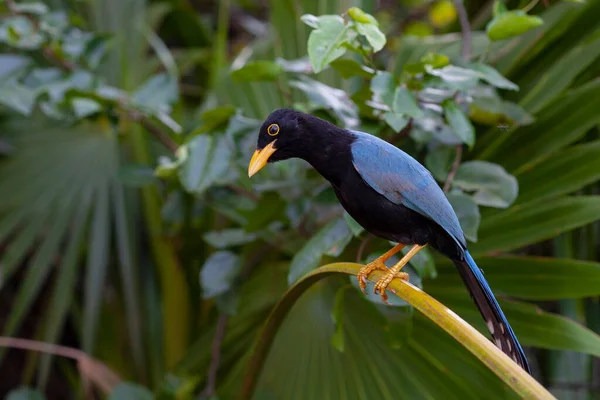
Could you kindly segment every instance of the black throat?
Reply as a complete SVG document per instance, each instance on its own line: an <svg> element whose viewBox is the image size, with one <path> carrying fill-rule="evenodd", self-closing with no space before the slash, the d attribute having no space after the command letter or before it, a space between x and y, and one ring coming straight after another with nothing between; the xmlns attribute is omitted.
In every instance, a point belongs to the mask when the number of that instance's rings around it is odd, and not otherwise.
<svg viewBox="0 0 600 400"><path fill-rule="evenodd" d="M321 119L313 117L307 119L307 123L305 128L308 133L306 137L311 138L297 148L298 157L303 159L310 163L320 174L336 187L339 187L340 182L346 175L349 168L352 168L352 160L351 145L356 137L350 132Z"/></svg>

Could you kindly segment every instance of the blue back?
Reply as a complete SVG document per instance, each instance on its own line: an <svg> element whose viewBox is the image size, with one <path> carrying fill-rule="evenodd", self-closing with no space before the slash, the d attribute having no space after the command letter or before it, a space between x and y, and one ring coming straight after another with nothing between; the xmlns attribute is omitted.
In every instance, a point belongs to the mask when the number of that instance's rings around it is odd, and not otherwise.
<svg viewBox="0 0 600 400"><path fill-rule="evenodd" d="M434 179L430 172L411 156L387 142L372 135L358 131L350 131L357 137L351 146L353 164L358 173L369 186L392 202L403 205L434 221L450 234L462 247L466 249L466 242L458 219L446 196Z"/></svg>

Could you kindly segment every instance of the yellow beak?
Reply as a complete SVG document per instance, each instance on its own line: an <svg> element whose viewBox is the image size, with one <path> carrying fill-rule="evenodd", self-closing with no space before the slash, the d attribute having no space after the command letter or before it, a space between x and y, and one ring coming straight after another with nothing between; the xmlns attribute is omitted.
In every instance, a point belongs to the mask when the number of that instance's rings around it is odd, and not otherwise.
<svg viewBox="0 0 600 400"><path fill-rule="evenodd" d="M248 176L251 177L264 167L267 163L270 156L277 150L274 146L276 139L262 149L255 151L250 161L248 169Z"/></svg>

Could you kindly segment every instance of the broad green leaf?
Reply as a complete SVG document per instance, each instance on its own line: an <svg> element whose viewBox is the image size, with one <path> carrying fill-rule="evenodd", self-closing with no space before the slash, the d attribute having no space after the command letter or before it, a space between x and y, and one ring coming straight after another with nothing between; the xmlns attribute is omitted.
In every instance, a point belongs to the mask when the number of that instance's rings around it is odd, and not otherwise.
<svg viewBox="0 0 600 400"><path fill-rule="evenodd" d="M24 68L30 64L32 60L25 56L20 55L6 54L0 54L0 80L7 79L9 75L21 72Z"/></svg>
<svg viewBox="0 0 600 400"><path fill-rule="evenodd" d="M344 296L347 290L347 287L340 287L335 296L334 305L331 314L331 319L335 326L335 330L330 340L334 348L341 352L344 352L344 343L345 341L344 336L345 332L344 325Z"/></svg>
<svg viewBox="0 0 600 400"><path fill-rule="evenodd" d="M233 282L238 275L241 265L241 261L239 256L229 251L218 251L207 258L201 269L200 276L200 281L203 292L203 298L207 299L212 298L225 293L230 289Z"/></svg>
<svg viewBox="0 0 600 400"><path fill-rule="evenodd" d="M496 293L528 300L552 300L573 298L575 299L598 296L600 292L600 263L561 258L525 256L497 256L491 257L481 256L476 258L477 265L484 271L486 278ZM453 292L455 288L461 286L462 282L454 267L448 259L438 260L438 266L439 280L427 282L427 288L443 294L447 288L447 293ZM568 275L564 271L569 271Z"/></svg>
<svg viewBox="0 0 600 400"><path fill-rule="evenodd" d="M447 195L448 199L454 210L458 218L465 237L472 242L477 242L477 234L481 218L480 215L479 208L476 202L472 197L460 192L452 192Z"/></svg>
<svg viewBox="0 0 600 400"><path fill-rule="evenodd" d="M389 72L383 72L379 71L373 78L370 83L370 88L374 95L378 98L391 109L393 109L394 96L394 92L397 86L395 77Z"/></svg>
<svg viewBox="0 0 600 400"><path fill-rule="evenodd" d="M435 68L430 65L425 65L425 69L428 74L439 77L450 86L455 89L462 90L470 89L476 85L480 77L480 72L470 69L449 65L442 68Z"/></svg>
<svg viewBox="0 0 600 400"><path fill-rule="evenodd" d="M537 16L531 16L520 10L513 10L504 12L497 15L489 22L485 30L492 41L502 40L518 36L543 24L543 20Z"/></svg>
<svg viewBox="0 0 600 400"><path fill-rule="evenodd" d="M46 398L43 393L36 389L27 388L26 386L21 388L15 389L11 391L6 395L5 400L45 400Z"/></svg>
<svg viewBox="0 0 600 400"><path fill-rule="evenodd" d="M371 78L376 73L372 69L362 65L356 61L351 59L337 59L330 63L331 67L335 69L344 79L348 79L355 76L358 76L366 78Z"/></svg>
<svg viewBox="0 0 600 400"><path fill-rule="evenodd" d="M449 146L438 146L438 147L431 149L427 154L425 158L425 165L427 168L439 182L445 182L456 155L456 149Z"/></svg>
<svg viewBox="0 0 600 400"><path fill-rule="evenodd" d="M522 345L548 349L571 350L598 356L600 352L600 336L583 326L564 317L543 311L537 305L513 301L504 301L500 298L499 302ZM466 291L461 281L457 280L455 285L450 284L444 288L439 287L435 289L426 284L428 292L475 326L483 333L487 335L487 327Z"/></svg>
<svg viewBox="0 0 600 400"><path fill-rule="evenodd" d="M503 302L502 306L517 335L524 344L547 349L571 350L600 357L600 336L582 325L561 316L543 311L537 306L525 303L509 302Z"/></svg>
<svg viewBox="0 0 600 400"><path fill-rule="evenodd" d="M531 201L541 201L564 194L574 192L593 182L600 180L600 140L571 147L558 153L531 169L525 170L517 176L519 182L520 192L517 203L525 203Z"/></svg>
<svg viewBox="0 0 600 400"><path fill-rule="evenodd" d="M377 25L372 23L362 23L358 22L355 26L358 33L364 36L369 44L373 49L374 52L378 52L385 46L386 42L386 36L382 33Z"/></svg>
<svg viewBox="0 0 600 400"><path fill-rule="evenodd" d="M153 171L150 167L141 165L133 165L123 165L118 171L118 178L125 186L136 187L142 187L158 183L154 175Z"/></svg>
<svg viewBox="0 0 600 400"><path fill-rule="evenodd" d="M414 118L421 118L424 116L423 112L418 105L414 95L405 87L399 87L395 89L394 97L392 109L394 113L403 114L407 115Z"/></svg>
<svg viewBox="0 0 600 400"><path fill-rule="evenodd" d="M322 256L326 254L336 257L341 253L352 237L352 232L343 218L339 218L329 223L319 230L302 248L293 258L290 267L288 278L288 283L292 284L304 275L318 266Z"/></svg>
<svg viewBox="0 0 600 400"><path fill-rule="evenodd" d="M218 249L241 245L252 241L256 239L257 234L245 232L243 229L233 228L219 231L211 231L204 234L203 239L210 245Z"/></svg>
<svg viewBox="0 0 600 400"><path fill-rule="evenodd" d="M349 27L344 24L343 18L337 15L324 15L317 17L310 15L304 15L301 20L314 29L309 36L308 43L308 54L312 64L315 73L322 71L330 62L342 56L347 51L342 45L347 42L352 38L353 34Z"/></svg>
<svg viewBox="0 0 600 400"><path fill-rule="evenodd" d="M520 106L514 103L508 101L504 101L499 98L485 97L478 97L473 99L469 106L469 115L470 119L481 124L492 126L521 126L528 125L534 122L534 118Z"/></svg>
<svg viewBox="0 0 600 400"><path fill-rule="evenodd" d="M503 89L518 91L519 87L514 83L504 77L495 69L489 65L478 62L472 64L468 67L480 73L479 75L481 79L482 79L494 86Z"/></svg>
<svg viewBox="0 0 600 400"><path fill-rule="evenodd" d="M446 120L454 133L465 143L470 147L472 147L475 141L475 130L465 114L463 112L453 100L445 100L442 104Z"/></svg>
<svg viewBox="0 0 600 400"><path fill-rule="evenodd" d="M225 183L237 177L237 171L230 168L233 155L231 145L228 138L222 135L211 135L203 134L195 137L186 144L188 155L183 161L179 169L179 177L182 184L185 189L190 192L201 194L212 185Z"/></svg>
<svg viewBox="0 0 600 400"><path fill-rule="evenodd" d="M111 391L108 397L108 400L154 400L155 398L152 392L148 389L140 385L132 383L125 382L121 383Z"/></svg>
<svg viewBox="0 0 600 400"><path fill-rule="evenodd" d="M331 345L330 339L336 329L330 314L334 305L336 291L325 285L318 285L300 298L280 328L263 370L272 372L261 375L256 393L263 393L277 399L286 400L296 397L310 399L350 400L384 398L393 399L399 393L408 398L489 399L514 398L501 382L482 366L479 362L452 339L417 313L412 314L408 311L404 318L411 326L404 325L398 314L386 319L377 312L377 306L361 300L358 292L348 291L344 297L344 353L340 352ZM388 331L394 331L407 337L396 337L391 348ZM297 368L302 361L310 363L314 368ZM381 361L374 364L360 361L376 358ZM231 382L240 381L241 375L231 377ZM233 386L229 391L233 396L236 392ZM290 387L296 388L292 394Z"/></svg>
<svg viewBox="0 0 600 400"><path fill-rule="evenodd" d="M266 81L275 81L283 72L283 68L280 64L270 61L252 61L240 68L231 72L231 77L234 82Z"/></svg>
<svg viewBox="0 0 600 400"><path fill-rule="evenodd" d="M518 184L516 178L508 173L499 165L483 161L471 161L461 164L452 183L464 190L474 192L473 198L477 204L499 208L505 208L511 205L517 197L518 193Z"/></svg>
<svg viewBox="0 0 600 400"><path fill-rule="evenodd" d="M102 110L102 105L94 100L86 98L75 97L71 99L71 103L75 114L77 118L84 118L99 112Z"/></svg>
<svg viewBox="0 0 600 400"><path fill-rule="evenodd" d="M13 11L17 13L30 14L39 15L46 14L49 10L47 5L43 3L37 2L30 2L26 3L17 3L12 6Z"/></svg>
<svg viewBox="0 0 600 400"><path fill-rule="evenodd" d="M600 100L600 81L594 80L563 96L538 115L536 123L522 128L504 133L496 139L481 153L480 157L501 164L509 171L518 174L525 170L530 169L546 158L551 156L554 152L580 138L592 127L600 121L600 117L595 106L596 102Z"/></svg>
<svg viewBox="0 0 600 400"><path fill-rule="evenodd" d="M384 120L394 131L394 132L398 133L404 129L408 124L410 122L410 118L404 115L391 112L386 112L382 115Z"/></svg>
<svg viewBox="0 0 600 400"><path fill-rule="evenodd" d="M450 60L447 55L434 53L429 52L422 57L420 61L425 65L429 65L434 68L442 68L450 64Z"/></svg>
<svg viewBox="0 0 600 400"><path fill-rule="evenodd" d="M153 111L166 111L170 110L170 105L178 100L178 83L172 76L166 73L160 73L151 77L133 93L132 98L135 104L136 104Z"/></svg>
<svg viewBox="0 0 600 400"><path fill-rule="evenodd" d="M36 93L30 89L15 82L6 83L0 84L0 104L12 109L26 116L30 115L33 109L35 103Z"/></svg>
<svg viewBox="0 0 600 400"><path fill-rule="evenodd" d="M333 111L336 116L346 128L351 128L359 124L357 107L350 99L348 95L345 91L325 85L317 81L304 76L299 76L300 80L290 81L290 85L304 92L309 99L314 103L325 108Z"/></svg>
<svg viewBox="0 0 600 400"><path fill-rule="evenodd" d="M367 24L371 24L378 25L377 21L372 15L365 12L361 9L357 7L352 7L348 9L348 15L355 21L359 23Z"/></svg>
<svg viewBox="0 0 600 400"><path fill-rule="evenodd" d="M520 248L540 241L554 237L561 233L583 226L600 218L600 197L594 196L573 197L561 198L541 203L536 202L515 206L484 219L479 229L479 241L470 247L472 254L480 254L495 251L507 251Z"/></svg>
<svg viewBox="0 0 600 400"><path fill-rule="evenodd" d="M536 84L521 101L520 105L531 112L537 112L550 103L560 94L572 84L573 80L600 57L600 36L596 35L588 40L572 49L566 54L554 62L551 68L540 78Z"/></svg>
<svg viewBox="0 0 600 400"><path fill-rule="evenodd" d="M360 235L364 230L364 228L357 222L346 212L344 212L344 218L353 235L356 237L360 236Z"/></svg>

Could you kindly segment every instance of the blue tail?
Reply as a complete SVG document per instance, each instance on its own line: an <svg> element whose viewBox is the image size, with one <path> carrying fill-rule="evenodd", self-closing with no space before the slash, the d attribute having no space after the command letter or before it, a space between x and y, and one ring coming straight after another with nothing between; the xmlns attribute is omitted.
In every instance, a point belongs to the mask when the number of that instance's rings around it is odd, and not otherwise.
<svg viewBox="0 0 600 400"><path fill-rule="evenodd" d="M465 252L465 261L454 261L457 268L471 295L486 323L494 341L497 347L510 357L529 373L531 373L527 359L519 342L504 314L493 294L482 272L466 249Z"/></svg>

